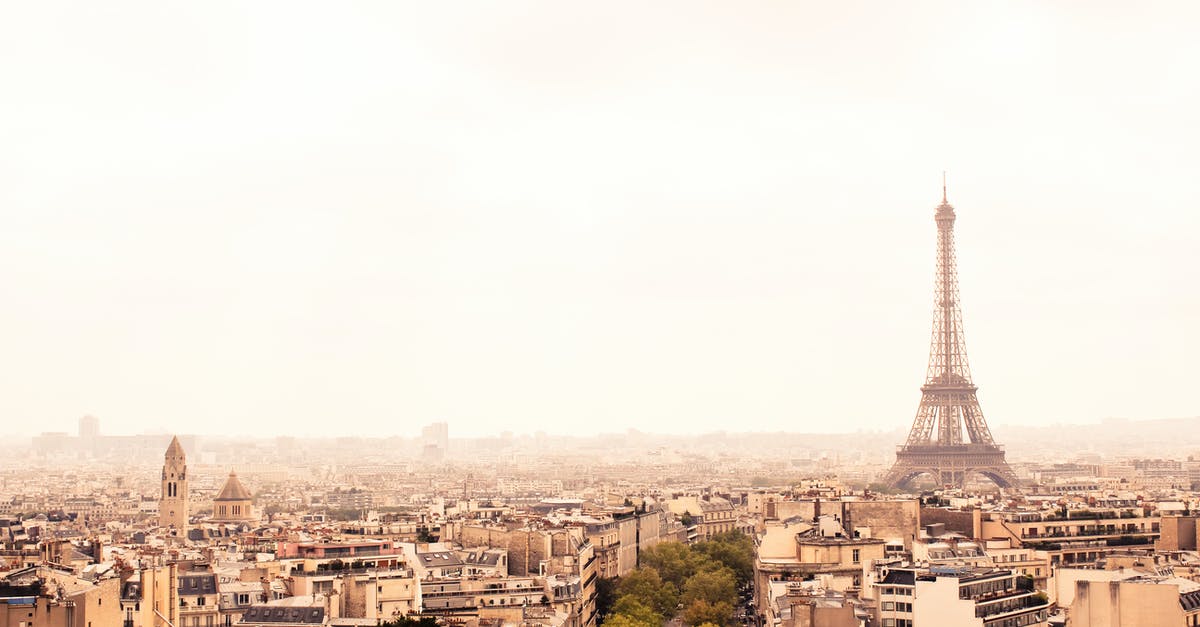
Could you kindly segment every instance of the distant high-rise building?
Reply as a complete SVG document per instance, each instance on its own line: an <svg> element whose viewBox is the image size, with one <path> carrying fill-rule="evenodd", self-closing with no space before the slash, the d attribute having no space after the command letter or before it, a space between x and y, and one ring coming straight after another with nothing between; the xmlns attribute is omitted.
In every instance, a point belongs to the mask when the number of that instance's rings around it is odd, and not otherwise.
<svg viewBox="0 0 1200 627"><path fill-rule="evenodd" d="M79 419L78 426L78 434L80 438L95 438L100 435L99 424L99 420L95 416L89 415L85 415Z"/></svg>
<svg viewBox="0 0 1200 627"><path fill-rule="evenodd" d="M166 528L174 528L180 537L185 535L188 518L188 492L186 454L177 436L173 438L165 454L162 476L162 494L159 504L159 526Z"/></svg>
<svg viewBox="0 0 1200 627"><path fill-rule="evenodd" d="M448 424L444 422L437 422L423 427L421 433L422 457L425 461L438 462L444 460L448 449Z"/></svg>
<svg viewBox="0 0 1200 627"><path fill-rule="evenodd" d="M444 422L436 422L422 428L422 438L425 444L433 444L443 449L448 448L448 424Z"/></svg>

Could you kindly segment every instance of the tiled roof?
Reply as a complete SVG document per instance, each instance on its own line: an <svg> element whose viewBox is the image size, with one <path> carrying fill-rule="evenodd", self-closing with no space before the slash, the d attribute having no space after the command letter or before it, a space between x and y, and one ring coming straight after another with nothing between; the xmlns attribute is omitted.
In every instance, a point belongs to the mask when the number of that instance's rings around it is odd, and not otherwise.
<svg viewBox="0 0 1200 627"><path fill-rule="evenodd" d="M239 480L235 472L231 471L225 483L220 492L214 500L217 501L235 501L252 500L252 494Z"/></svg>
<svg viewBox="0 0 1200 627"><path fill-rule="evenodd" d="M889 569L881 583L895 585L906 585L911 586L915 584L915 571L906 569Z"/></svg>
<svg viewBox="0 0 1200 627"><path fill-rule="evenodd" d="M454 553L448 552L434 552L430 553L417 553L418 561L426 567L455 566L460 566L464 563Z"/></svg>
<svg viewBox="0 0 1200 627"><path fill-rule="evenodd" d="M194 595L215 594L217 590L216 579L214 575L210 573L196 573L194 574L183 574L178 577L178 593L182 595Z"/></svg>

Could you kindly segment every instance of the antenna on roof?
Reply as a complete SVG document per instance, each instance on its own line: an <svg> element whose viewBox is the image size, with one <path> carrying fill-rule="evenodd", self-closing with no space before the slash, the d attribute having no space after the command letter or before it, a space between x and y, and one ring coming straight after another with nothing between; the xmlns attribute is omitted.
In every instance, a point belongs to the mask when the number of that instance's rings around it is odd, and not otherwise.
<svg viewBox="0 0 1200 627"><path fill-rule="evenodd" d="M943 203L947 203L947 191L946 176L946 172L947 171L943 170Z"/></svg>

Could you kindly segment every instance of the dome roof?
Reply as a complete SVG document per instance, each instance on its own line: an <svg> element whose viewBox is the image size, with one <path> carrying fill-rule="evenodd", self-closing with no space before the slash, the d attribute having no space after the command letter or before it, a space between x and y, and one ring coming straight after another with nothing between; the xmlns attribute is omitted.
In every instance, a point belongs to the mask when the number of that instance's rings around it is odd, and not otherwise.
<svg viewBox="0 0 1200 627"><path fill-rule="evenodd" d="M252 494L240 481L235 472L231 472L220 492L214 500L217 501L245 501L252 500Z"/></svg>

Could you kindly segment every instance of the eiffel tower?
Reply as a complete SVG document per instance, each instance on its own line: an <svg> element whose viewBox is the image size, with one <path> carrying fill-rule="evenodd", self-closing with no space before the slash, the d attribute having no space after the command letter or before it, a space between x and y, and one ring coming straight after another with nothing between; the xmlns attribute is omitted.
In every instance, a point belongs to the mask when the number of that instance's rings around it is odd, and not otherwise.
<svg viewBox="0 0 1200 627"><path fill-rule="evenodd" d="M883 481L891 487L905 487L917 476L928 473L942 486L962 487L968 474L977 473L987 477L1001 488L1015 487L1019 482L1006 460L1003 448L995 443L981 411L968 365L959 298L953 229L956 217L954 208L947 201L943 183L943 199L935 214L938 236L935 306L929 363L925 383L921 388L922 398L907 441L897 449L897 460Z"/></svg>

